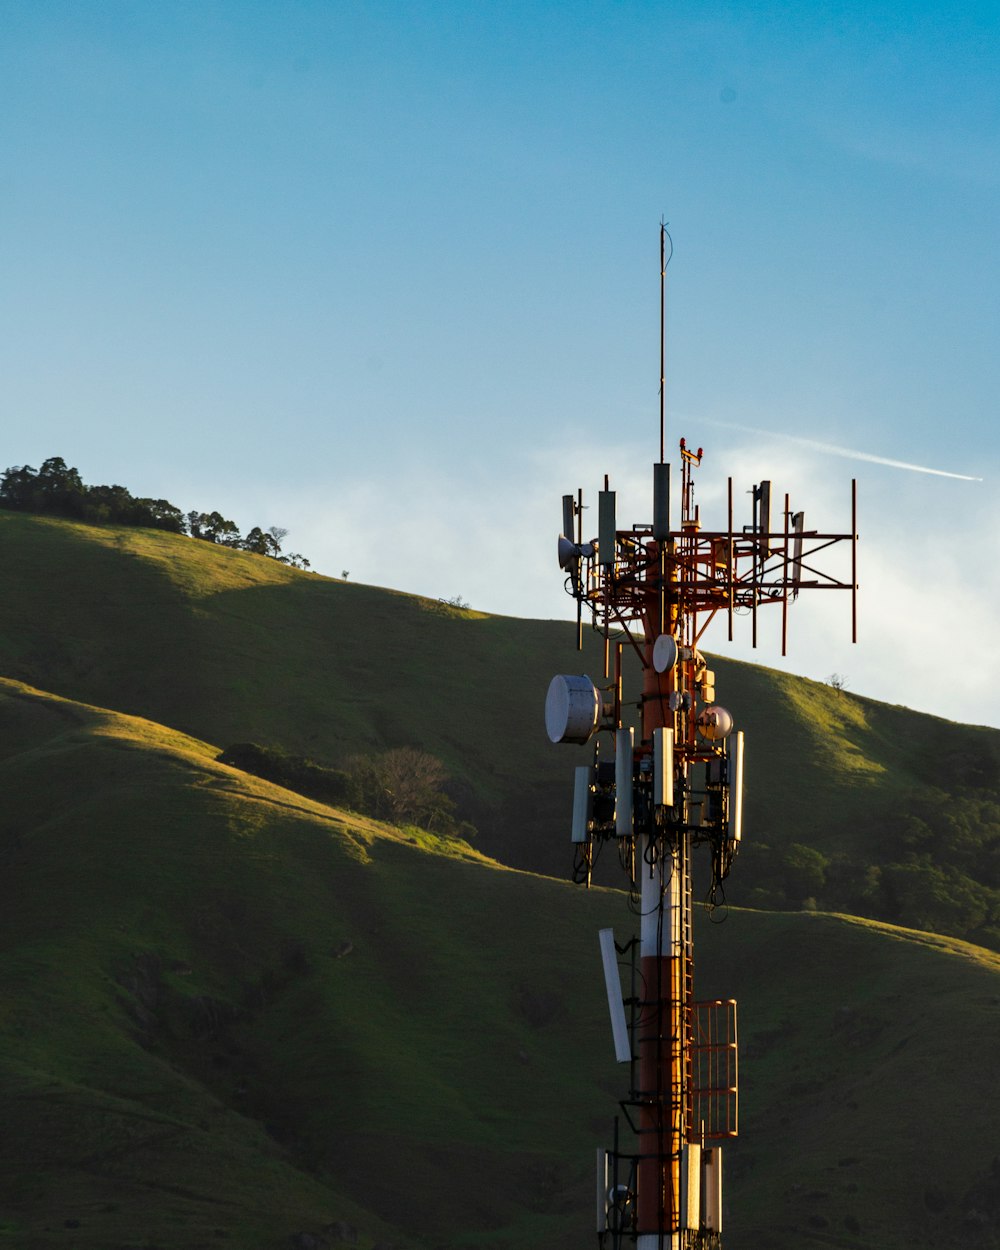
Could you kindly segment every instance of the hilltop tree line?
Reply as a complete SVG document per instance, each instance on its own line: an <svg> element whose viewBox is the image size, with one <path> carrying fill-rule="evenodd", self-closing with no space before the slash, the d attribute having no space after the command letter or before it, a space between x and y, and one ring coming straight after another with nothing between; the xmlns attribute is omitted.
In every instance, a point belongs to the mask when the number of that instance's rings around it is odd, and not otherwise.
<svg viewBox="0 0 1000 1250"><path fill-rule="evenodd" d="M62 517L96 525L111 524L158 529L269 557L296 568L310 568L309 561L299 553L282 553L282 543L288 532L276 525L265 529L256 525L244 537L235 523L217 512L183 511L168 500L136 497L121 485L86 485L76 468L67 466L62 457L50 457L37 471L30 465L8 467L0 476L0 508Z"/></svg>

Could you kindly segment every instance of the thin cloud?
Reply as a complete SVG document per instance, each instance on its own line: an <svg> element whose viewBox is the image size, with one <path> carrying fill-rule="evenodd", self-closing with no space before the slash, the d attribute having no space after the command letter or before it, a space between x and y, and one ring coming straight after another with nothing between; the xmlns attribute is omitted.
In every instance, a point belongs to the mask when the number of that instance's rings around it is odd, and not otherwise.
<svg viewBox="0 0 1000 1250"><path fill-rule="evenodd" d="M583 442L525 448L512 474L487 467L455 475L436 465L412 466L405 478L379 475L342 484L336 491L295 491L261 501L256 514L277 518L292 531L288 546L306 552L317 570L338 576L346 568L352 580L439 598L459 595L477 609L498 614L569 621L574 611L555 557L562 494L584 486L586 538L596 531L596 490L609 470L622 522L651 519L652 459L639 445ZM758 649L752 648L747 619L739 617L733 643L728 642L725 618L720 617L704 639L708 651L824 680L833 671L846 675L852 692L964 722L1000 725L1000 658L993 658L991 642L1000 607L1000 575L990 561L990 546L1000 529L1000 505L989 491L968 492L962 519L964 560L955 563L952 532L923 532L919 545L911 537L922 524L927 503L918 479L908 479L892 492L866 501L858 551L859 644L851 644L851 595L803 595L791 613L787 659L780 656L780 612L763 614ZM807 448L791 446L781 460L782 488L805 500L809 516L824 532L846 528L844 487ZM725 506L725 472L741 483L760 481L773 454L761 438L741 436L728 439L716 473L713 454L698 483L698 497L708 526ZM963 654L976 655L978 662L942 668L933 661L942 646L940 618L925 611L927 567L935 568L935 593L961 627ZM741 491L735 501L749 519L750 499ZM567 663L572 665L572 627L566 625Z"/></svg>
<svg viewBox="0 0 1000 1250"><path fill-rule="evenodd" d="M984 478L915 464L853 449L848 449L816 440L774 431L766 431L743 425L710 418L702 418L705 424L753 435L781 439L822 453L879 465L970 482L982 482Z"/></svg>

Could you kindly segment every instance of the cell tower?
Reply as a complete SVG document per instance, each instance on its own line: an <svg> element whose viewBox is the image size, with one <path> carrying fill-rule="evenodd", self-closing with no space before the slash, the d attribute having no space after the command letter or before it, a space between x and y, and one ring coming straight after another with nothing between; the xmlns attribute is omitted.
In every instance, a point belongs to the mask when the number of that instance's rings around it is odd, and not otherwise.
<svg viewBox="0 0 1000 1250"><path fill-rule="evenodd" d="M585 542L583 492L565 496L557 557L577 606L577 650L581 649L584 606L604 642L603 685L584 675L557 675L550 684L545 707L546 729L553 743L594 744L593 762L576 768L573 801L574 880L590 885L597 847L612 841L629 882L632 908L639 916L639 935L619 947L610 928L599 933L617 1061L630 1067L629 1089L619 1106L635 1140L630 1152L619 1143L619 1116L614 1119L614 1144L597 1152L597 1231L600 1250L716 1250L722 1243L722 1141L737 1136L737 1032L735 1000L695 1000L691 868L694 849L705 845L710 859L712 900L731 867L742 837L744 739L729 711L717 702L714 675L698 646L711 620L725 612L731 642L735 613L750 615L753 645L757 646L758 614L768 607L781 613L781 655L786 654L788 607L804 590L850 590L853 638L856 642L856 485L852 481L850 533L807 531L803 511L793 511L787 496L773 528L771 482L754 484L750 522L737 526L730 477L726 528L703 529L693 479L704 455L680 442L679 524L673 524L670 465L664 459L664 295L669 235L661 225L660 324L660 458L653 466L652 522L618 529L615 494L606 476L598 498L598 536ZM637 729L623 725L622 649L636 655L642 670ZM850 546L850 581L819 571L815 558L842 543ZM622 999L619 956L630 961L630 994Z"/></svg>

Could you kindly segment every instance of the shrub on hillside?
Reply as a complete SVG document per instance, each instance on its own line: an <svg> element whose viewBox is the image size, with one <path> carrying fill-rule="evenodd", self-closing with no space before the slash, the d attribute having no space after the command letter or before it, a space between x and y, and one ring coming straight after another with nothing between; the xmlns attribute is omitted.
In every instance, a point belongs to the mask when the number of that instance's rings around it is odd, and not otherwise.
<svg viewBox="0 0 1000 1250"><path fill-rule="evenodd" d="M327 768L307 758L255 743L236 743L223 750L218 761L330 805L347 807L398 826L412 824L432 833L469 840L477 835L473 825L456 817L456 805L444 788L448 778L444 765L434 756L414 748L395 748L379 754L351 756L344 769Z"/></svg>
<svg viewBox="0 0 1000 1250"><path fill-rule="evenodd" d="M290 789L321 802L337 806L351 805L353 796L352 779L344 772L324 767L307 758L287 753L279 749L254 743L238 743L227 747L218 758L220 762Z"/></svg>

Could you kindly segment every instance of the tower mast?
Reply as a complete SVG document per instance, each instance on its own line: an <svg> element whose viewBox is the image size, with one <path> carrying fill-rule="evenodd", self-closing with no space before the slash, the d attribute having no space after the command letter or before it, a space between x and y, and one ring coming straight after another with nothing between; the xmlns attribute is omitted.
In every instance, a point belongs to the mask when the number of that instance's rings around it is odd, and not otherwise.
<svg viewBox="0 0 1000 1250"><path fill-rule="evenodd" d="M665 282L670 236L661 222L659 459L653 466L653 521L618 530L615 495L607 478L598 498L598 536L583 542L583 491L563 496L563 531L557 548L568 591L576 599L578 631L584 605L603 636L603 684L578 675L553 677L546 700L546 729L553 743L595 744L592 762L576 769L573 810L574 879L590 886L597 845L616 842L639 914L639 935L619 947L611 930L602 931L601 944L617 1059L629 1065L629 1089L619 1106L635 1140L630 1151L621 1146L616 1116L613 1148L598 1150L597 1234L601 1250L718 1250L722 1232L721 1141L737 1136L736 1001L695 999L691 864L698 847L707 847L711 866L710 901L714 901L742 841L743 737L729 711L716 702L714 674L699 646L709 623L724 611L731 636L734 611L751 613L756 646L758 609L781 604L782 655L786 647L788 605L804 589L850 590L853 633L856 642L855 490L852 482L852 532L845 534L811 532L785 496L781 525L771 530L771 482L754 484L751 523L734 529L732 478L726 529L703 530L693 487L704 454L679 441L680 504L676 527L671 512L671 467L665 460ZM845 542L851 545L851 582L817 570L816 555ZM636 715L623 697L622 654L635 654L641 669ZM636 989L623 1004L617 957L627 957Z"/></svg>

